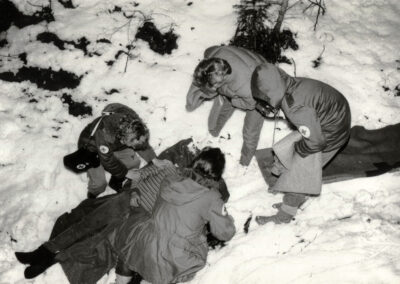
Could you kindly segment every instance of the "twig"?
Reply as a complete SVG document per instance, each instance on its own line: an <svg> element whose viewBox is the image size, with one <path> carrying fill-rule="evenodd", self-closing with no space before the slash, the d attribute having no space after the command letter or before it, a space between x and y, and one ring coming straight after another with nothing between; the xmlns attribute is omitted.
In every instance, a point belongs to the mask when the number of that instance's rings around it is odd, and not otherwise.
<svg viewBox="0 0 400 284"><path fill-rule="evenodd" d="M310 4L303 10L303 13L307 11L309 9L316 6L318 7L316 18L314 25L314 30L315 32L318 23L320 14L324 15L326 11L326 7L324 1L325 0L318 0L314 1L312 0L308 0Z"/></svg>

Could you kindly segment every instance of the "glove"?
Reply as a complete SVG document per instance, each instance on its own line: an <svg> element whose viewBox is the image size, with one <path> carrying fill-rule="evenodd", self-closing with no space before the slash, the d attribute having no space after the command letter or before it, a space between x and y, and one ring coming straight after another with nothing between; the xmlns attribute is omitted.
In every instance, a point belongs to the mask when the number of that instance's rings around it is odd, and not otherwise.
<svg viewBox="0 0 400 284"><path fill-rule="evenodd" d="M119 192L121 191L123 186L123 182L125 181L125 178L118 178L115 176L111 176L110 180L109 181L109 186L116 191Z"/></svg>

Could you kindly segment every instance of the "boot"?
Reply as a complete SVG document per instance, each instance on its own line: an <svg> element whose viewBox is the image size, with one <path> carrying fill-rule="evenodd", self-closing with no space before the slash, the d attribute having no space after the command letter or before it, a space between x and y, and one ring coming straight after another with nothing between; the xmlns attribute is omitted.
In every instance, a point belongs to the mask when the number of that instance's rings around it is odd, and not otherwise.
<svg viewBox="0 0 400 284"><path fill-rule="evenodd" d="M54 259L55 256L56 255L47 249L42 245L35 250L31 252L15 252L15 255L18 261L23 264L38 264L48 260L49 259Z"/></svg>
<svg viewBox="0 0 400 284"><path fill-rule="evenodd" d="M134 273L129 283L127 284L140 284L143 279L139 273L135 272Z"/></svg>
<svg viewBox="0 0 400 284"><path fill-rule="evenodd" d="M34 278L42 273L46 270L56 262L55 258L56 254L50 251L42 245L39 248L31 252L15 252L16 257L21 263L26 264L31 264L24 270L24 275L26 279L30 279Z"/></svg>
<svg viewBox="0 0 400 284"><path fill-rule="evenodd" d="M45 263L37 264L28 266L25 270L24 273L25 278L27 279L31 279L36 277L45 271L55 263L55 261L54 259Z"/></svg>
<svg viewBox="0 0 400 284"><path fill-rule="evenodd" d="M278 213L274 215L270 216L258 216L255 218L256 222L260 225L263 225L269 222L272 222L276 224L288 223L293 219L293 215L287 213L281 210L278 210Z"/></svg>

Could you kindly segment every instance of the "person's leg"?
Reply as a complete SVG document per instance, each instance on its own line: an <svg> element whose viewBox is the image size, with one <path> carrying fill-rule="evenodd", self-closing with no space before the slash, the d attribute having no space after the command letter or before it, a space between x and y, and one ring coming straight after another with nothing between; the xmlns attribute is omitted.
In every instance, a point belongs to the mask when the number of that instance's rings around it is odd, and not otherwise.
<svg viewBox="0 0 400 284"><path fill-rule="evenodd" d="M257 148L262 128L264 119L258 111L254 110L248 110L245 117L243 127L242 133L243 137L243 143L242 147L241 152L240 164L247 166L250 164L251 160L254 155Z"/></svg>
<svg viewBox="0 0 400 284"><path fill-rule="evenodd" d="M88 187L88 198L95 198L99 195L104 192L107 186L107 183L105 175L105 171L102 165L98 166L100 167L94 168L89 168L87 172L88 180L89 178Z"/></svg>
<svg viewBox="0 0 400 284"><path fill-rule="evenodd" d="M235 109L234 108L231 104L231 102L226 98L220 95L219 94L214 100L212 108L211 108L208 120L208 129L211 135L217 137L224 126L229 119L232 115Z"/></svg>

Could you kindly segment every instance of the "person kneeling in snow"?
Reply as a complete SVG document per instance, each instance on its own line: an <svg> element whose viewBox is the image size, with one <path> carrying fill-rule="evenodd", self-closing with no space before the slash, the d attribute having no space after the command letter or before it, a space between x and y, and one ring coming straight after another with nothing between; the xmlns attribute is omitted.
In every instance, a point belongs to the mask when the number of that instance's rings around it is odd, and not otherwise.
<svg viewBox="0 0 400 284"><path fill-rule="evenodd" d="M278 205L278 214L271 216L259 216L255 218L259 225L269 222L280 223L289 223L301 205L306 199L307 195L320 195L322 184L322 169L348 141L350 133L351 114L348 102L342 94L332 87L320 81L304 78L292 78L279 68L271 64L266 63L257 67L252 76L252 95L259 105L276 113L280 108L290 123L298 130L293 132L273 146L275 163L271 171L275 175L279 177L275 184L269 191L284 192L283 203Z"/></svg>
<svg viewBox="0 0 400 284"><path fill-rule="evenodd" d="M87 199L71 212L68 229L62 223L64 218L58 218L49 241L32 252L16 252L15 255L20 262L29 265L25 270L25 278L34 278L56 262L60 263L70 283L95 283L112 268L116 266L117 283L128 283L136 270L144 279L153 283L166 283L187 281L193 278L196 272L205 266L208 250L205 227L208 222L212 234L222 240L230 240L235 233L234 219L226 213L221 194L221 177L225 163L224 154L217 148L205 148L194 159L191 168L179 168L167 163L161 168L151 165L135 172L131 171L128 175L133 180L129 188L120 193L96 199ZM82 214L71 214L75 211L89 211ZM159 192L151 193L160 183ZM152 202L152 195L156 196Z"/></svg>
<svg viewBox="0 0 400 284"><path fill-rule="evenodd" d="M146 126L137 114L130 108L117 102L106 106L102 112L102 116L97 118L84 128L80 135L78 142L78 151L64 158L64 164L69 168L77 172L87 170L87 175L89 180L88 189L88 198L95 198L100 194L104 192L107 186L105 171L111 173L109 184L111 188L117 191L121 190L128 169L136 169L140 167L141 161L139 155L147 162L152 161L156 156L153 150L149 145L149 132ZM79 162L85 154L91 158L91 168L84 163Z"/></svg>

